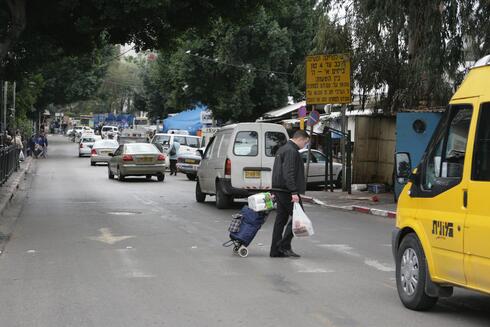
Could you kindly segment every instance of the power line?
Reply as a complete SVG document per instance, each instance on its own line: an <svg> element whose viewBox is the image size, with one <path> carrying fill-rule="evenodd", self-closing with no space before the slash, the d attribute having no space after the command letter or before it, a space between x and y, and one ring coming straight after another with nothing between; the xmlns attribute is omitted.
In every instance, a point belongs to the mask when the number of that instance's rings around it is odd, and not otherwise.
<svg viewBox="0 0 490 327"><path fill-rule="evenodd" d="M185 53L191 56L216 64L224 65L248 71L249 72L254 71L263 72L271 74L271 78L274 74L282 75L286 75L290 76L294 75L294 74L286 72L269 70L262 69L254 67L249 64L245 65L239 65L221 61L218 58L212 59L208 57L200 56L199 54L193 53L189 50L188 49Z"/></svg>

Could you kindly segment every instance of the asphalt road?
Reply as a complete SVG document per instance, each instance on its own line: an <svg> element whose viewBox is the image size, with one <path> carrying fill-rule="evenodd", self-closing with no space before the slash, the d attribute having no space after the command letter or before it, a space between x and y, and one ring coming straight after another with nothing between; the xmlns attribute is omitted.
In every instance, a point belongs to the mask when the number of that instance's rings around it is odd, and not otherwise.
<svg viewBox="0 0 490 327"><path fill-rule="evenodd" d="M307 212L315 225L316 235L310 238L293 240L293 248L303 256L299 259L268 257L274 215L272 214L250 247L249 258L235 257L230 249L220 245L227 240L227 229L231 215L239 209L239 204L232 210L216 210L212 197L203 205L194 201L194 183L182 176L167 176L164 183L130 178L126 183L108 179L106 166L90 167L89 159L79 158L76 145L59 136L51 136L49 159L36 161L31 179L27 183L25 200L12 207L11 212L19 215L12 237L0 258L0 326L13 326L119 326L363 326L488 326L490 322L490 297L457 289L453 298L441 300L435 309L424 314L406 310L399 302L395 287L393 262L389 243L394 221L378 217L307 206Z"/></svg>

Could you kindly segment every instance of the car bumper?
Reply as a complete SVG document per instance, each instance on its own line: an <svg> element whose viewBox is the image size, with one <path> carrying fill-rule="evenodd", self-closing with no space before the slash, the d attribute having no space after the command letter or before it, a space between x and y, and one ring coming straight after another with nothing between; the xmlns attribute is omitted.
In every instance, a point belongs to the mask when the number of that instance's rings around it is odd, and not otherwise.
<svg viewBox="0 0 490 327"><path fill-rule="evenodd" d="M193 174L197 175L197 173L198 165L182 164L177 163L177 170L180 172L187 174Z"/></svg>
<svg viewBox="0 0 490 327"><path fill-rule="evenodd" d="M111 157L107 156L104 156L99 155L95 156L91 156L91 162L96 162L94 163L102 162L106 162L106 163L110 161Z"/></svg>
<svg viewBox="0 0 490 327"><path fill-rule="evenodd" d="M119 169L123 175L131 175L135 176L140 175L145 175L164 174L166 168L165 164L144 165L130 164L123 164Z"/></svg>
<svg viewBox="0 0 490 327"><path fill-rule="evenodd" d="M220 184L224 193L228 195L230 195L234 197L247 197L251 195L256 194L259 190L255 190L251 189L252 190L245 189L241 189L233 187L231 183L231 179L227 178L222 178L224 179L220 179Z"/></svg>
<svg viewBox="0 0 490 327"><path fill-rule="evenodd" d="M79 154L85 156L90 156L91 152L91 148L87 148L89 149L81 149L79 150Z"/></svg>
<svg viewBox="0 0 490 327"><path fill-rule="evenodd" d="M395 228L392 232L392 251L394 259L396 260L398 246L401 233L401 231L399 228Z"/></svg>

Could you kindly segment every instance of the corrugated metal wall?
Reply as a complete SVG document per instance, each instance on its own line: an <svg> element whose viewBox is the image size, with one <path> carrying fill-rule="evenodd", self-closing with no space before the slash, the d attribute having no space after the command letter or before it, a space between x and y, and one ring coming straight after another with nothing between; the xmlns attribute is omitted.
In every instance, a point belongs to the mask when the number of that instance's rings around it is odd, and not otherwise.
<svg viewBox="0 0 490 327"><path fill-rule="evenodd" d="M396 121L395 117L372 116L357 116L355 126L355 135L353 161L353 183L357 184L374 183L379 183L392 184L392 178L394 162L394 157L396 141Z"/></svg>

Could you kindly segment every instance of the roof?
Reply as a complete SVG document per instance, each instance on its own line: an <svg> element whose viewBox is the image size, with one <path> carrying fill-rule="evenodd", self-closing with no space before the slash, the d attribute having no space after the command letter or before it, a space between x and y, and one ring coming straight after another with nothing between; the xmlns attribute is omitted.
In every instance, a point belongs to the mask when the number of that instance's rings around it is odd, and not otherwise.
<svg viewBox="0 0 490 327"><path fill-rule="evenodd" d="M304 106L306 106L306 101L302 101L287 106L282 108L270 111L264 114L261 118L261 120L265 120L269 118L278 118L295 111Z"/></svg>
<svg viewBox="0 0 490 327"><path fill-rule="evenodd" d="M469 72L457 91L452 97L451 101L467 98L481 96L490 93L488 87L490 84L490 56L486 56L478 61L474 66Z"/></svg>

